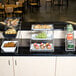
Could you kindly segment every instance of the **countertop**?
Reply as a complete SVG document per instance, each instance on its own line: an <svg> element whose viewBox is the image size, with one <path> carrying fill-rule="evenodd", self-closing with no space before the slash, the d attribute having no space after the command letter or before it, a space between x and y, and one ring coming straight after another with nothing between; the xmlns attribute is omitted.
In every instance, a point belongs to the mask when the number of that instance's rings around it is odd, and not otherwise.
<svg viewBox="0 0 76 76"><path fill-rule="evenodd" d="M33 24L53 24L54 25L54 29L59 29L64 30L64 26L65 28L68 23L64 22L22 22L21 26L21 30L31 30L32 23ZM1 24L0 25L0 31L4 31L4 30L6 26L5 26ZM73 25L75 31L76 28L76 25Z"/></svg>
<svg viewBox="0 0 76 76"><path fill-rule="evenodd" d="M63 38L59 39L54 39L54 52L30 52L30 39L14 39L19 41L19 45L18 50L14 53L4 53L1 48L0 49L0 56L76 56L76 49L75 52L66 52L65 49L65 39ZM45 24L53 24L54 25L54 29L64 30L64 27L66 27L67 23L61 22L41 22L43 23L39 22L32 23L30 22L31 23L27 22L25 24L24 22L21 26L21 31L27 31L31 30L31 25L34 24L40 24L38 23ZM1 47L3 40L4 39L0 39L0 46ZM3 26L3 29L1 25L0 27L3 32L4 28ZM75 31L76 28L75 24L74 26L73 24L74 28ZM76 40L75 41L76 43Z"/></svg>
<svg viewBox="0 0 76 76"><path fill-rule="evenodd" d="M64 45L64 39L55 39L54 41L55 43L54 44L55 48L54 46L54 52L30 52L30 39L21 39L23 40L19 39L15 39L19 41L19 46L18 51L17 51L14 53L4 53L0 47L0 56L76 56L76 49L75 52L66 52L65 49L65 45L64 47L65 43ZM1 45L3 41L1 38L0 41L0 45Z"/></svg>

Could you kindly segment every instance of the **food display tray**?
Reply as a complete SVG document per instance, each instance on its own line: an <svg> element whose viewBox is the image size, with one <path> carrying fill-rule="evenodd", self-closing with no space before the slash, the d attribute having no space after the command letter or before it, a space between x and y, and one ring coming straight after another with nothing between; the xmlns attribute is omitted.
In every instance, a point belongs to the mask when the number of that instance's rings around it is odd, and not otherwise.
<svg viewBox="0 0 76 76"><path fill-rule="evenodd" d="M46 31L54 30L53 29L53 24L49 24L49 26L52 26L52 28L48 29L34 29L34 26L36 25L32 25L32 30L39 31L40 30L41 31L45 30ZM44 25L42 24L41 24L42 26Z"/></svg>
<svg viewBox="0 0 76 76"><path fill-rule="evenodd" d="M10 42L18 43L18 41L4 41L2 44L1 48L3 51L3 52L7 53L11 53L15 52L16 48L17 47L4 47L4 44ZM16 44L16 46L17 46L17 45Z"/></svg>
<svg viewBox="0 0 76 76"><path fill-rule="evenodd" d="M5 31L9 29L11 28L5 28L5 30L4 29L3 34L4 38L10 38L8 39L12 38L16 38L18 30L14 28L16 30L16 34L5 34Z"/></svg>
<svg viewBox="0 0 76 76"><path fill-rule="evenodd" d="M54 47L51 43L52 47L52 49L46 49L48 48L43 49L39 48L40 49L35 49L32 43L30 46L30 51L37 52L54 52ZM39 43L38 45L40 45Z"/></svg>
<svg viewBox="0 0 76 76"><path fill-rule="evenodd" d="M38 34L32 34L32 38L30 39L35 40L53 40L53 35L49 34L48 33L47 38L36 38L36 35Z"/></svg>

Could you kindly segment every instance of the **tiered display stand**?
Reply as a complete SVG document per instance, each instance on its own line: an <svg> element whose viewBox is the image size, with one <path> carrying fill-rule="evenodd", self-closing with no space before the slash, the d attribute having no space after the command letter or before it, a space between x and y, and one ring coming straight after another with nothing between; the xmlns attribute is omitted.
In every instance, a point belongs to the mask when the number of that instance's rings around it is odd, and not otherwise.
<svg viewBox="0 0 76 76"><path fill-rule="evenodd" d="M30 30L32 30L32 34L30 44L30 51L33 52L54 52L54 28L52 24L47 25L52 27L48 29L34 29L35 25L32 25L32 29ZM41 37L37 37L39 33L40 34L41 33L46 34L48 36L46 38L42 35L41 34L42 38ZM51 49L49 49L46 47L46 43L49 43L51 45ZM34 43L38 43L37 44L39 47L38 49L34 47ZM40 48L40 47L41 42L44 46L44 48ZM41 24L39 25L43 26L45 25Z"/></svg>

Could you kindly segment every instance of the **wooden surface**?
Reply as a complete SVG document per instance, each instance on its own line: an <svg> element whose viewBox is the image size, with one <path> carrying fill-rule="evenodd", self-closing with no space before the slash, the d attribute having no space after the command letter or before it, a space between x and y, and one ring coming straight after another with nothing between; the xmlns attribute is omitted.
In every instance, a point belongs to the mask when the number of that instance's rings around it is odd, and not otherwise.
<svg viewBox="0 0 76 76"><path fill-rule="evenodd" d="M4 9L4 7L0 6L0 9Z"/></svg>
<svg viewBox="0 0 76 76"><path fill-rule="evenodd" d="M5 7L0 6L0 9L4 9L6 7L11 7L15 8L22 7L21 5L9 4L10 5L6 4Z"/></svg>

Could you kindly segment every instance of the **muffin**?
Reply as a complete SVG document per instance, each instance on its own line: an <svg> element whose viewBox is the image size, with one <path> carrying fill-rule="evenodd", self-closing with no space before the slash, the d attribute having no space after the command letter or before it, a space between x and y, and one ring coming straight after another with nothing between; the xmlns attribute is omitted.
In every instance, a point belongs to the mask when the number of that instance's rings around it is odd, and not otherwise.
<svg viewBox="0 0 76 76"><path fill-rule="evenodd" d="M50 43L46 43L46 47L50 45Z"/></svg>

